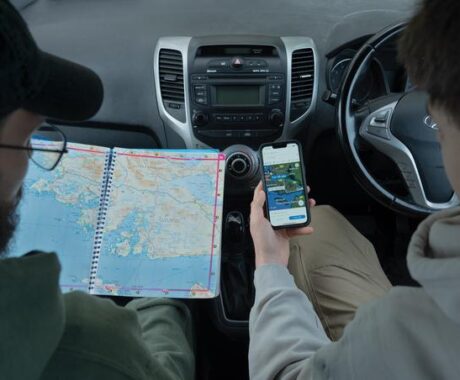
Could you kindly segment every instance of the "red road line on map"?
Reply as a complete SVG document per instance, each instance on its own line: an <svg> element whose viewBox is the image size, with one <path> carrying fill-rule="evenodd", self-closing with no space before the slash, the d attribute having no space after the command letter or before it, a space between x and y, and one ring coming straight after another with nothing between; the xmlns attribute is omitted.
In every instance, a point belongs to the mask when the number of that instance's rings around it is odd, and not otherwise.
<svg viewBox="0 0 460 380"><path fill-rule="evenodd" d="M146 158L171 159L170 160L191 161L218 161L221 159L219 158L216 159L212 158L185 158L175 157L159 156L155 156L143 154L133 154L116 152L116 155L135 157Z"/></svg>
<svg viewBox="0 0 460 380"><path fill-rule="evenodd" d="M208 278L208 290L210 287L213 262L214 245L215 237L216 222L217 204L219 181L220 164L222 156L219 153L218 158L217 165L216 182L216 186L215 199L213 217L213 229L212 234L211 251L210 264Z"/></svg>
<svg viewBox="0 0 460 380"><path fill-rule="evenodd" d="M174 289L154 288L139 288L123 287L118 290L126 290L137 291L135 290L142 291L156 291L164 293L175 292L199 292L197 293L209 292L209 289L198 289L194 290L190 289Z"/></svg>

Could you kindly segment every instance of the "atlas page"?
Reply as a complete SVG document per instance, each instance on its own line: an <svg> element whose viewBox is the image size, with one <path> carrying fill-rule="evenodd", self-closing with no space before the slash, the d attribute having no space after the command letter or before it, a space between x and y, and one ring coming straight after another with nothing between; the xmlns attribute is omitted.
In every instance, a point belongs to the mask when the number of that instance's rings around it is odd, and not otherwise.
<svg viewBox="0 0 460 380"><path fill-rule="evenodd" d="M110 149L93 146L74 144L68 144L68 153L64 155L58 166L52 171L45 171L31 163L23 188L23 197L19 210L20 220L10 254L12 256L21 256L33 250L57 253L62 267L60 282L63 291L80 290L88 292L91 266L101 198L104 192L104 182L105 170L110 158Z"/></svg>
<svg viewBox="0 0 460 380"><path fill-rule="evenodd" d="M112 155L112 163L108 181L103 231L100 235L96 244L99 249L95 254L97 269L92 273L90 293L95 294L137 297L210 298L218 294L221 236L221 226L225 169L225 155L212 150L206 151L131 150L115 148Z"/></svg>

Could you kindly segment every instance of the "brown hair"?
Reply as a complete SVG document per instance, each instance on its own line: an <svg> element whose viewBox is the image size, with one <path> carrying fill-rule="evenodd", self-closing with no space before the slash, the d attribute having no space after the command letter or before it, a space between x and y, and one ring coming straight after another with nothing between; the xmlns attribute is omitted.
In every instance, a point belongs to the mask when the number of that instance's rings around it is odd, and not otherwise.
<svg viewBox="0 0 460 380"><path fill-rule="evenodd" d="M409 23L399 42L399 58L406 68L411 81L419 88L428 92L432 103L446 111L458 126L460 125L460 0L423 0L419 10Z"/></svg>

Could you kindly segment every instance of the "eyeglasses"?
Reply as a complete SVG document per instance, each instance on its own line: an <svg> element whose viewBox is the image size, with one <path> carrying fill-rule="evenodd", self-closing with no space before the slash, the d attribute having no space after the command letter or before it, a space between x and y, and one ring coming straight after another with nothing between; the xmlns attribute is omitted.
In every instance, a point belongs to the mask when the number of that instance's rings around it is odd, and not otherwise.
<svg viewBox="0 0 460 380"><path fill-rule="evenodd" d="M58 128L50 124L44 124L32 135L28 143L28 146L17 146L4 144L0 144L0 148L20 150L27 151L32 162L44 170L51 171L56 168L62 158L63 155L69 151L66 149L67 143L67 139L63 132Z"/></svg>

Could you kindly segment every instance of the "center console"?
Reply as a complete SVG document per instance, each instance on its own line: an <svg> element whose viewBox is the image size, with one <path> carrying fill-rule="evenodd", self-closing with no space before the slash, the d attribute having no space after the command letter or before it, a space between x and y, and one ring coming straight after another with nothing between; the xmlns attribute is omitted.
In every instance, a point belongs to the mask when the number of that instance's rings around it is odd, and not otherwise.
<svg viewBox="0 0 460 380"><path fill-rule="evenodd" d="M186 148L205 148L210 147L222 149L237 143L256 147L265 142L293 138L304 125L316 104L318 77L316 47L309 37L280 37L233 35L228 36L180 37L164 37L159 39L155 50L154 65L156 96L160 114L167 131L173 131L183 142Z"/></svg>
<svg viewBox="0 0 460 380"><path fill-rule="evenodd" d="M260 180L261 174L257 150L261 143L294 138L307 123L309 117L315 107L318 88L317 54L313 41L308 37L233 36L165 37L159 39L155 51L154 66L156 97L161 118L164 124L167 136L175 136L168 148L192 148L197 149L216 148L224 151L227 158L226 169L222 248L221 296L212 303L213 320L217 323L219 330L234 337L238 335L247 336L249 312L254 299L253 275L254 269L254 253L249 231L249 215L253 189Z"/></svg>
<svg viewBox="0 0 460 380"><path fill-rule="evenodd" d="M190 92L193 132L196 138L211 146L219 145L224 141L229 144L238 142L242 139L256 139L266 137L277 138L281 136L284 124L286 103L286 57L283 51L275 46L259 45L204 45L197 39L192 47L192 54L189 59Z"/></svg>

